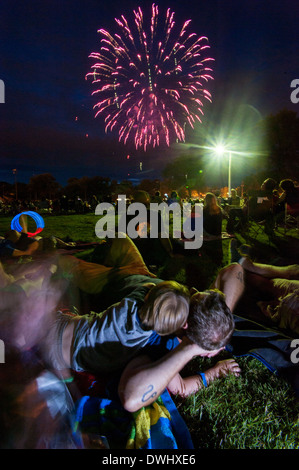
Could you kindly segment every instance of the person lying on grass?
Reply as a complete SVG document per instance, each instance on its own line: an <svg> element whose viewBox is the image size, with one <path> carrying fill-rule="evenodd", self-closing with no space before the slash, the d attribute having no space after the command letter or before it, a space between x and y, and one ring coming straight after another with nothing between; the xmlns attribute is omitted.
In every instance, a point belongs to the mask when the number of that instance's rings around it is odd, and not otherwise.
<svg viewBox="0 0 299 470"><path fill-rule="evenodd" d="M33 237L28 235L28 220L27 215L21 213L20 220L20 224L22 231L20 232L14 229L9 230L4 237L0 236L0 259L5 259L27 256L31 257L43 253L51 253L57 248L71 248L75 246L74 242L67 243L60 239L54 236L46 237L42 237L38 235Z"/></svg>
<svg viewBox="0 0 299 470"><path fill-rule="evenodd" d="M248 253L250 247L246 246L241 246L238 253L233 259L238 259L238 262L234 262L220 270L212 287L217 288L225 294L226 301L231 310L234 311L237 304L242 295L253 291L255 295L259 299L256 304L259 309L260 314L273 322L277 327L288 330L296 334L299 333L299 265L278 266L253 262Z"/></svg>

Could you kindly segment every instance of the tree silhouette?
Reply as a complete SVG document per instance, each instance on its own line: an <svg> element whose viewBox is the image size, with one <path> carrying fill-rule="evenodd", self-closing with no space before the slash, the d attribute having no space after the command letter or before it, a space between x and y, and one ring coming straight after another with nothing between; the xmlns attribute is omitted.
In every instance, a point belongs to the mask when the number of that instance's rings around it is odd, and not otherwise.
<svg viewBox="0 0 299 470"><path fill-rule="evenodd" d="M31 194L35 199L48 198L52 199L56 196L61 186L60 185L52 174L48 173L43 174L35 175L31 177L28 185L28 189Z"/></svg>
<svg viewBox="0 0 299 470"><path fill-rule="evenodd" d="M270 154L268 162L269 171L275 175L278 180L288 177L292 177L299 174L298 158L299 154L299 119L294 111L284 109L274 115L271 115L265 118L261 128L264 133L265 144Z"/></svg>

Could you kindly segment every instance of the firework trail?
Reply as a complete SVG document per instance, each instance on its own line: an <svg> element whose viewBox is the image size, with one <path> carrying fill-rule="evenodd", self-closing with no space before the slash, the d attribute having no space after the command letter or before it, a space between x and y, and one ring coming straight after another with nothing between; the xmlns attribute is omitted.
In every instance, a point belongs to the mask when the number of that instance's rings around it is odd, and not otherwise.
<svg viewBox="0 0 299 470"><path fill-rule="evenodd" d="M118 130L119 140L124 143L133 138L136 148L154 147L165 142L168 146L173 141L185 141L185 125L193 127L196 121L201 122L203 103L204 99L211 101L211 95L205 87L206 83L212 79L209 63L215 59L204 56L209 47L206 37L199 37L194 33L187 31L191 20L186 21L181 28L177 29L174 20L174 13L168 8L165 21L158 22L158 6L153 3L149 28L144 27L143 13L140 7L134 13L135 24L134 33L124 16L116 20L120 33L111 34L102 28L98 31L101 35L101 52L94 52L90 56L95 61L85 78L92 78L95 89L92 94L99 97L99 101L94 105L95 117L102 115L106 123L105 132Z"/></svg>

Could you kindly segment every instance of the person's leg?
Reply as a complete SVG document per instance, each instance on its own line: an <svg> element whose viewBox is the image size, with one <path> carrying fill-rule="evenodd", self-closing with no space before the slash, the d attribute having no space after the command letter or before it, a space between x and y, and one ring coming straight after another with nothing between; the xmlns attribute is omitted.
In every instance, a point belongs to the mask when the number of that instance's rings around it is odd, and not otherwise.
<svg viewBox="0 0 299 470"><path fill-rule="evenodd" d="M22 214L19 219L20 226L22 227L22 231L25 233L29 232L28 231L28 220L27 215L23 214Z"/></svg>
<svg viewBox="0 0 299 470"><path fill-rule="evenodd" d="M223 292L225 295L226 304L227 304L231 311L233 311L237 303L244 291L245 286L244 283L244 271L242 266L237 263L233 263L228 266L224 267L218 274L216 279L210 288L215 288Z"/></svg>
<svg viewBox="0 0 299 470"><path fill-rule="evenodd" d="M141 254L132 240L126 235L125 238L118 238L108 239L107 243L110 243L110 249L107 254L104 260L103 264L108 267L121 268L131 266L136 268L134 269L145 271L143 272L149 273Z"/></svg>
<svg viewBox="0 0 299 470"><path fill-rule="evenodd" d="M108 267L94 263L84 261L73 256L65 255L61 255L58 259L58 265L63 277L70 280L73 284L75 286L85 292L91 294L100 293L106 285L109 279L109 274L113 271L113 267Z"/></svg>
<svg viewBox="0 0 299 470"><path fill-rule="evenodd" d="M298 265L282 267L261 264L252 262L241 246L238 250L236 239L231 241L231 259L239 262L242 266L238 267L238 263L233 263L220 271L214 284L214 286L226 294L228 306L233 309L246 288L245 287L253 289L254 292L261 292L262 298L277 299L299 287L299 280L289 280L293 277L298 277ZM279 275L282 278L272 278ZM267 304L270 304L268 299Z"/></svg>
<svg viewBox="0 0 299 470"><path fill-rule="evenodd" d="M137 274L153 277L155 277L148 269L134 243L127 237L125 238L116 238L108 241L111 245L103 264L99 264L85 261L71 256L62 255L59 259L59 266L66 277L69 277L76 286L86 293L95 294L101 293L108 283L112 283L128 275Z"/></svg>
<svg viewBox="0 0 299 470"><path fill-rule="evenodd" d="M53 237L56 243L56 247L59 248L69 248L77 246L75 242L65 242L61 239L55 236L56 237Z"/></svg>
<svg viewBox="0 0 299 470"><path fill-rule="evenodd" d="M230 262L232 263L237 262L242 265L245 271L265 278L272 279L276 278L285 279L299 279L299 265L280 266L276 266L272 265L253 262L250 257L252 253L252 248L248 245L243 245L239 246L237 239L232 239L230 243Z"/></svg>
<svg viewBox="0 0 299 470"><path fill-rule="evenodd" d="M280 266L276 266L258 263L254 262L246 256L242 264L243 268L247 271L264 277L272 279L276 278L287 279L299 279L299 265Z"/></svg>
<svg viewBox="0 0 299 470"><path fill-rule="evenodd" d="M253 289L256 293L258 291L265 297L277 298L281 295L285 294L286 290L286 286L282 279L271 279L271 275L278 274L290 275L292 269L295 274L296 267L279 267L254 263L246 256L242 256L242 250L237 248L236 241L232 240L231 245L231 259L235 261L231 264L223 268L219 273L213 286L225 293L227 305L233 310L241 296L245 292L245 287ZM238 263L236 262L239 257Z"/></svg>

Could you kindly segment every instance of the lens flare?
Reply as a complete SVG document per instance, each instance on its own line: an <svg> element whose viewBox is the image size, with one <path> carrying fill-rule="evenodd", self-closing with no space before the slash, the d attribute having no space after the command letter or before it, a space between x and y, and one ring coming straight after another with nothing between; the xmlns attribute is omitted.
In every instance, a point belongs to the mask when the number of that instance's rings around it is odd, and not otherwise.
<svg viewBox="0 0 299 470"><path fill-rule="evenodd" d="M203 100L211 101L211 94L205 87L208 81L213 79L209 64L213 59L205 55L209 48L208 39L189 31L191 20L186 21L181 28L177 28L174 19L174 13L168 8L165 20L160 21L158 17L158 5L152 4L150 24L145 28L143 12L140 7L134 12L134 29L130 27L124 15L115 20L120 32L112 34L100 28L101 42L100 52L94 52L89 56L95 61L86 77L91 79L95 88L91 95L99 97L99 101L94 105L95 117L102 115L105 121L105 132L118 130L119 140L125 144L133 139L136 149L154 147L164 143L168 145L175 141L185 142L185 125L194 129L195 122L200 121L203 115Z"/></svg>

